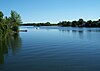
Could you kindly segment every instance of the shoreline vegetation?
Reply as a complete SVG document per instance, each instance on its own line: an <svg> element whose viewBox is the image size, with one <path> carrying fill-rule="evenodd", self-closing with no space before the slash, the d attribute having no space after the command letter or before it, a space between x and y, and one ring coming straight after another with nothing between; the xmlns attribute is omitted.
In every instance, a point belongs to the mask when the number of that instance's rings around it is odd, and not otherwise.
<svg viewBox="0 0 100 71"><path fill-rule="evenodd" d="M93 27L91 28L96 27L94 28L99 27L100 27L100 19L96 20L98 21L91 21L93 20L84 21L81 17L77 22L76 20L71 22L69 21L62 21L58 23L54 24L49 23L51 22L41 23L30 23L20 24L20 26L55 26L68 27L89 27L87 28L91 27L89 28Z"/></svg>
<svg viewBox="0 0 100 71"><path fill-rule="evenodd" d="M1 10L0 12L0 64L4 64L4 55L7 54L8 54L9 48L12 48L12 53L14 53L16 49L16 48L20 48L21 46L21 39L19 35L19 28L18 28L21 23L22 23L20 15L15 11L11 11L10 16L11 17L4 16L3 12Z"/></svg>
<svg viewBox="0 0 100 71"><path fill-rule="evenodd" d="M3 12L1 10L0 13L0 35L3 34L5 34L9 32L11 33L15 33L19 32L19 28L18 28L21 23L22 23L21 18L21 16L15 11L11 10L10 17L4 16Z"/></svg>

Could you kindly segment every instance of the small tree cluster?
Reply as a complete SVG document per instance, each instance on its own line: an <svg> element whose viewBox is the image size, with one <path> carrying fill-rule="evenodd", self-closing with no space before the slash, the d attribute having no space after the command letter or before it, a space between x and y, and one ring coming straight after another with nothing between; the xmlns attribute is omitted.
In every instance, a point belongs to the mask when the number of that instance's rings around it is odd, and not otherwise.
<svg viewBox="0 0 100 71"><path fill-rule="evenodd" d="M0 11L0 33L5 33L3 32L11 31L18 32L19 28L18 30L18 26L22 23L21 18L21 16L15 11L11 11L10 15L12 16L8 17L6 16L5 18L3 13L4 12Z"/></svg>
<svg viewBox="0 0 100 71"><path fill-rule="evenodd" d="M100 27L100 19L96 21L89 20L87 21L82 20L84 19L80 19L77 21L73 21L71 22L67 21L63 21L58 23L59 26L64 26L65 28L65 26L78 27Z"/></svg>

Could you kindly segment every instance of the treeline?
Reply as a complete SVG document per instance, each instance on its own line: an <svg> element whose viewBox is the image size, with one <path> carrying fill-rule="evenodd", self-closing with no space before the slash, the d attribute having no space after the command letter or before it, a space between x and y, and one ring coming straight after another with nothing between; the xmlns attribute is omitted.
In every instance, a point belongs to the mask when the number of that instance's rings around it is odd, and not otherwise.
<svg viewBox="0 0 100 71"><path fill-rule="evenodd" d="M67 21L63 21L58 23L57 25L62 26L64 26L69 27L67 26L76 27L100 27L100 19L96 21L89 20L87 21L82 20L84 19L80 19L77 21L71 21L73 22Z"/></svg>
<svg viewBox="0 0 100 71"><path fill-rule="evenodd" d="M0 12L0 35L7 32L18 32L19 28L18 30L18 26L22 23L20 15L15 11L11 11L10 16L11 17L4 16L3 12L1 10Z"/></svg>
<svg viewBox="0 0 100 71"><path fill-rule="evenodd" d="M52 24L49 22L45 22L47 23L30 23L20 24L20 26L57 26L57 24Z"/></svg>
<svg viewBox="0 0 100 71"><path fill-rule="evenodd" d="M21 24L23 26L56 26L69 27L100 27L100 19L96 21L89 20L87 21L82 20L84 19L80 19L77 21L71 21L73 22L67 21L62 21L58 23L54 24L49 23L51 22L41 23L33 23Z"/></svg>

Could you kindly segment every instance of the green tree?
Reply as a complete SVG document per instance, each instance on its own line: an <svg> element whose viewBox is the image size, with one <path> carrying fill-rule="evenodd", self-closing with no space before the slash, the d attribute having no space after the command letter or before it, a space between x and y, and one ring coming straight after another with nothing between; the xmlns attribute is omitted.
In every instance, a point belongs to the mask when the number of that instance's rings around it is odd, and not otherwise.
<svg viewBox="0 0 100 71"><path fill-rule="evenodd" d="M61 26L66 27L70 26L70 22L68 21L69 22L65 21L61 21L63 22L59 22L58 25Z"/></svg>
<svg viewBox="0 0 100 71"><path fill-rule="evenodd" d="M46 26L50 26L50 22L46 22L45 25Z"/></svg>
<svg viewBox="0 0 100 71"><path fill-rule="evenodd" d="M72 21L71 27L76 27L77 21Z"/></svg>
<svg viewBox="0 0 100 71"><path fill-rule="evenodd" d="M0 11L0 21L1 23L4 15L2 12L2 11Z"/></svg>
<svg viewBox="0 0 100 71"><path fill-rule="evenodd" d="M97 24L98 27L100 27L100 19L99 19L96 24Z"/></svg>
<svg viewBox="0 0 100 71"><path fill-rule="evenodd" d="M22 23L21 18L21 16L15 11L11 11L11 16L9 17L5 16L7 17L3 17L4 15L2 11L0 11L0 35L4 33L4 34L9 31L10 32L18 32L19 30L18 26Z"/></svg>
<svg viewBox="0 0 100 71"><path fill-rule="evenodd" d="M86 27L91 27L92 25L92 20L88 20L86 24L87 24Z"/></svg>
<svg viewBox="0 0 100 71"><path fill-rule="evenodd" d="M80 18L78 21L78 26L81 27L83 25L84 21L84 20Z"/></svg>
<svg viewBox="0 0 100 71"><path fill-rule="evenodd" d="M11 11L11 17L8 18L10 18L9 22L10 21L9 25L10 23L10 27L13 31L18 32L19 30L18 31L18 26L22 23L21 18L21 16L15 11Z"/></svg>

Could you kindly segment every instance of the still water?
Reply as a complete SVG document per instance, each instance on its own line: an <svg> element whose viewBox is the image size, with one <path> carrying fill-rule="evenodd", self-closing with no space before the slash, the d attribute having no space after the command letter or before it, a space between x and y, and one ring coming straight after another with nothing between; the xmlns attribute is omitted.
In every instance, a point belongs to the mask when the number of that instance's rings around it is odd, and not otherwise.
<svg viewBox="0 0 100 71"><path fill-rule="evenodd" d="M20 33L16 35L10 36L2 41L0 43L0 71L100 71L100 29L98 28L83 28L59 27L37 27L27 26L23 26L19 28L21 29L19 30L27 30L27 32L20 32Z"/></svg>

